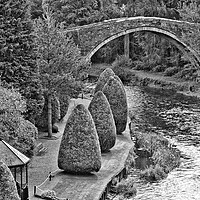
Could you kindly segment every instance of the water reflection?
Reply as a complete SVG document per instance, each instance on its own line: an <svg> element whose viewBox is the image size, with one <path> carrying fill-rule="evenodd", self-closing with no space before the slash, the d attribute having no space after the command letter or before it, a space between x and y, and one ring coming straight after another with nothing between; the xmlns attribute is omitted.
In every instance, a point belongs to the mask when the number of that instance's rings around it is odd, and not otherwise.
<svg viewBox="0 0 200 200"><path fill-rule="evenodd" d="M134 87L126 87L127 97L130 105L129 110L131 119L134 124L134 131L150 131L165 135L170 141L174 145L181 151L182 160L180 167L172 171L167 178L157 183L146 183L138 179L137 175L140 171L138 169L134 169L136 178L136 185L138 189L137 195L134 199L141 200L200 200L200 120L200 103L196 98L186 97L177 94L173 92L154 89Z"/></svg>

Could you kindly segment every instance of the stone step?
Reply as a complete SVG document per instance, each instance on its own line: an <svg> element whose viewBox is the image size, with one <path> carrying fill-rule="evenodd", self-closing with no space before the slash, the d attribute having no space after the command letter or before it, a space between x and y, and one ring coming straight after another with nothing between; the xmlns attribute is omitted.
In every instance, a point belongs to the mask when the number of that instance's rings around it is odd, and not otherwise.
<svg viewBox="0 0 200 200"><path fill-rule="evenodd" d="M34 151L34 155L38 156L42 155L42 154L47 152L47 148L45 147L44 147L43 143L38 143L35 148Z"/></svg>
<svg viewBox="0 0 200 200"><path fill-rule="evenodd" d="M43 147L43 148L39 150L37 156L40 156L44 154L48 151L48 148L47 147Z"/></svg>

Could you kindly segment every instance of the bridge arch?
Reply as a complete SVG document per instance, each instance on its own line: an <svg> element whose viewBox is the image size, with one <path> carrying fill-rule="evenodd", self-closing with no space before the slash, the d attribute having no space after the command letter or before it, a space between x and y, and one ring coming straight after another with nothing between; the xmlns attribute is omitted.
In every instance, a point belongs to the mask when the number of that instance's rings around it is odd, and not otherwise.
<svg viewBox="0 0 200 200"><path fill-rule="evenodd" d="M167 39L175 45L190 61L193 65L199 69L200 67L200 59L198 55L195 50L194 50L182 41L174 34L170 32L159 28L146 26L142 26L140 27L133 28L114 34L107 38L99 44L92 49L86 56L86 60L91 60L91 57L102 47L106 44L115 39L119 37L124 36L127 34L138 32L143 32L141 31L156 33L154 34L159 34L160 36L165 38Z"/></svg>

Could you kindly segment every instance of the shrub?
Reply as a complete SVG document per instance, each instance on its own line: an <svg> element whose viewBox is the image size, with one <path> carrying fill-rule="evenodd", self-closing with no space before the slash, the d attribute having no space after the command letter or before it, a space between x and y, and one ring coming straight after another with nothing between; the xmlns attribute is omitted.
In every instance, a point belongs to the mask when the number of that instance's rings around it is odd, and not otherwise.
<svg viewBox="0 0 200 200"><path fill-rule="evenodd" d="M93 93L99 92L97 91L102 91L102 90L104 86L107 82L109 80L110 76L114 76L115 74L111 68L106 68L100 75L96 86L95 88L95 92Z"/></svg>
<svg viewBox="0 0 200 200"><path fill-rule="evenodd" d="M175 76L173 77L180 78L187 80L195 80L197 77L197 69L195 69L192 65L188 64L186 64L183 69L178 72L178 73L174 75Z"/></svg>
<svg viewBox="0 0 200 200"><path fill-rule="evenodd" d="M133 178L129 178L127 179L123 179L120 183L119 181L115 187L114 186L113 192L117 193L118 194L123 195L123 197L128 198L135 196L137 192L135 185L134 186L135 180Z"/></svg>
<svg viewBox="0 0 200 200"><path fill-rule="evenodd" d="M119 77L122 82L127 82L131 81L132 77L132 76L131 72L127 70L124 68L118 67L114 67L116 68L113 68L114 73Z"/></svg>
<svg viewBox="0 0 200 200"><path fill-rule="evenodd" d="M136 148L142 148L142 149L147 151L151 157L152 163L153 165L146 169L141 173L141 178L144 178L149 181L156 181L166 177L167 172L168 173L176 167L180 166L180 152L176 149L171 147L167 139L160 135L153 133L137 133L136 136L136 145L135 143Z"/></svg>
<svg viewBox="0 0 200 200"><path fill-rule="evenodd" d="M20 200L17 190L15 181L14 180L13 176L10 170L6 165L6 164L1 161L0 162L0 196L2 200L4 199L4 200L8 199L9 200Z"/></svg>
<svg viewBox="0 0 200 200"><path fill-rule="evenodd" d="M42 195L41 193L41 198L46 199L53 199L51 200L56 199L57 199L56 194L56 192L52 190L46 190L48 191L43 191Z"/></svg>
<svg viewBox="0 0 200 200"><path fill-rule="evenodd" d="M114 120L112 112L108 101L105 95L100 91L98 91L93 98L88 108L93 118L96 128L99 139L101 150L103 152L105 152L112 148L115 144L116 138L116 129Z"/></svg>
<svg viewBox="0 0 200 200"><path fill-rule="evenodd" d="M103 89L103 92L107 98L111 108L115 122L117 134L121 134L126 128L127 121L128 111L127 101L126 94L125 90L123 86L116 78L112 77L111 76L109 80L106 84Z"/></svg>
<svg viewBox="0 0 200 200"><path fill-rule="evenodd" d="M140 178L142 178L150 182L152 182L160 180L166 177L168 175L164 172L163 168L158 165L154 166L151 165L150 167L140 172Z"/></svg>
<svg viewBox="0 0 200 200"><path fill-rule="evenodd" d="M179 68L177 67L170 67L168 68L164 71L164 75L167 76L172 76L176 74L177 72L178 74Z"/></svg>
<svg viewBox="0 0 200 200"><path fill-rule="evenodd" d="M26 155L30 157L31 156L33 156L33 151L35 147L35 139L39 138L38 137L38 131L34 124L33 124L27 120L25 120L22 118L20 122L20 125L18 131L17 129L18 135L18 137L15 144L13 144L14 147Z"/></svg>
<svg viewBox="0 0 200 200"><path fill-rule="evenodd" d="M136 141L135 146L136 144L137 148L141 148L147 151L151 156L153 152L161 147L165 147L168 148L168 144L169 144L168 140L161 135L160 135L153 133L137 133L136 136Z"/></svg>
<svg viewBox="0 0 200 200"><path fill-rule="evenodd" d="M166 174L167 173L168 173L180 165L180 152L177 150L173 148L166 148L160 147L160 148L154 151L152 158L153 162L157 165L161 166Z"/></svg>
<svg viewBox="0 0 200 200"><path fill-rule="evenodd" d="M156 65L158 66L154 67L152 71L155 72L164 72L167 67L164 65Z"/></svg>
<svg viewBox="0 0 200 200"><path fill-rule="evenodd" d="M26 103L22 99L20 94L16 91L11 89L7 89L0 86L0 137L17 149L28 156L29 156L33 155L33 151L35 144L35 140L38 136L38 132L36 127L30 122L24 119L22 115L23 112L25 112Z"/></svg>
<svg viewBox="0 0 200 200"><path fill-rule="evenodd" d="M63 170L70 173L88 173L96 171L96 172L100 170L101 164L101 155L99 141L94 122L91 115L87 109L81 104L78 104L74 109L68 119L66 125L60 146L58 158L58 167Z"/></svg>
<svg viewBox="0 0 200 200"><path fill-rule="evenodd" d="M132 64L133 64L131 59L124 55L118 55L115 60L112 64L113 68L131 68Z"/></svg>
<svg viewBox="0 0 200 200"><path fill-rule="evenodd" d="M35 147L35 138L37 138L38 134L37 128L30 122L27 120L22 119L24 118L19 118L17 122L16 120L14 127L13 125L12 127L10 121L1 121L0 132L0 137L10 144L12 146L24 154L30 157L33 156L33 152Z"/></svg>
<svg viewBox="0 0 200 200"><path fill-rule="evenodd" d="M143 70L148 71L152 70L154 63L145 62L141 61L135 61L134 64L135 67L133 68L136 70Z"/></svg>

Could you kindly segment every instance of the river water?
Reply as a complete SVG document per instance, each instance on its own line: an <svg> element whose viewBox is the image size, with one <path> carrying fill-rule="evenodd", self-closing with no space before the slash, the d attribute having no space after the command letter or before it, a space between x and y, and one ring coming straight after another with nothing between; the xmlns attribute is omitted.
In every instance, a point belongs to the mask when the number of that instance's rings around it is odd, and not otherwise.
<svg viewBox="0 0 200 200"><path fill-rule="evenodd" d="M168 174L167 178L156 183L148 183L138 178L139 169L133 169L132 175L135 179L137 191L137 196L133 199L140 200L200 200L200 125L200 101L196 98L188 97L169 91L153 88L131 87L127 86L126 89L127 97L129 105L129 114L134 125L134 132L140 131L149 132L155 132L159 134L162 134L169 139L169 141L181 151L181 165Z"/></svg>

